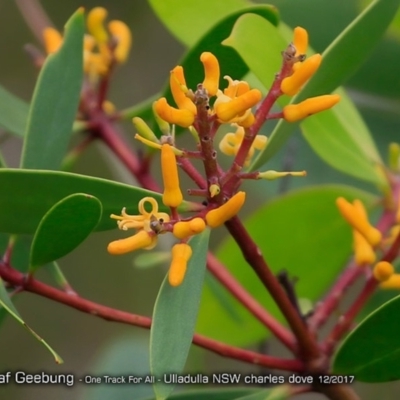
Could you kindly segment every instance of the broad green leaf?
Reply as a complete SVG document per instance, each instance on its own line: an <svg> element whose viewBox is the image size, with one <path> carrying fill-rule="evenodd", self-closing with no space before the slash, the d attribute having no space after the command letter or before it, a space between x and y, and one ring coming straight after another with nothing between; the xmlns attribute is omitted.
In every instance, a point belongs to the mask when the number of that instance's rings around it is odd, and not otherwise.
<svg viewBox="0 0 400 400"><path fill-rule="evenodd" d="M172 287L168 281L168 275L163 281L154 307L150 338L150 362L151 374L161 381L156 381L153 387L157 400L166 399L174 388L174 384L165 384L162 380L164 374L176 373L181 374L185 365L192 341L200 303L206 266L206 256L208 248L209 231L207 228L203 233L193 237L189 243L192 249L193 253L188 263L187 270L183 283L177 287Z"/></svg>
<svg viewBox="0 0 400 400"><path fill-rule="evenodd" d="M386 382L400 379L400 371L398 367L400 362L400 344L399 340L400 322L398 316L400 312L400 296L389 301L368 316L344 341L336 353L333 363L333 373L354 375L357 380L365 382Z"/></svg>
<svg viewBox="0 0 400 400"><path fill-rule="evenodd" d="M377 198L369 193L346 186L336 185L327 185L303 189L278 197L259 208L243 222L260 249L272 271L276 273L285 269L291 277L298 278L295 288L299 297L305 297L313 301L319 298L344 266L351 250L351 229L341 216L336 208L335 199L341 195L349 199L360 198L368 208L377 203ZM239 346L247 346L265 338L270 334L232 295L227 294L240 319L231 316L205 285L197 329L199 333ZM227 238L216 251L218 258L222 261L241 284L271 313L283 322L283 319L277 307L244 259L233 238Z"/></svg>
<svg viewBox="0 0 400 400"><path fill-rule="evenodd" d="M232 13L242 12L251 7L255 4L246 0L226 0L222 2L210 0L205 0L200 2L195 0L186 0L184 6L180 0L150 0L149 2L157 16L161 19L163 23L178 40L188 47L193 46L210 28L218 23ZM263 6L269 8L271 14L275 15L275 20L277 20L277 12L275 7L271 6Z"/></svg>
<svg viewBox="0 0 400 400"><path fill-rule="evenodd" d="M194 390L186 392L175 394L168 397L168 400L230 400L238 398L238 397L261 392L259 389L235 388L232 388L229 389L214 389ZM151 398L145 400L155 400L157 399L152 398Z"/></svg>
<svg viewBox="0 0 400 400"><path fill-rule="evenodd" d="M54 358L56 363L59 364L63 363L63 361L59 355L50 347L46 341L42 338L29 326L25 323L21 317L11 301L9 296L4 286L3 280L0 277L0 306L4 307L7 311L10 314L30 333L50 351Z"/></svg>
<svg viewBox="0 0 400 400"><path fill-rule="evenodd" d="M69 253L85 240L94 229L100 220L102 213L102 206L100 202L97 198L87 194L77 193L66 197L55 204L43 217L35 233L31 249L30 258L30 273L34 272L37 268L62 257Z"/></svg>
<svg viewBox="0 0 400 400"><path fill-rule="evenodd" d="M103 207L103 213L96 230L98 231L116 228L115 220L110 218L110 213L119 214L125 206L129 214L138 214L138 203L143 197L150 196L155 198L158 202L160 211L168 211L161 201L161 194L132 186L103 179L65 172L36 170L0 169L0 185L2 189L0 193L0 232L33 234L45 213L56 203L66 196L76 193L86 193L98 198ZM189 202L183 202L180 208L181 212L187 210L191 207Z"/></svg>
<svg viewBox="0 0 400 400"><path fill-rule="evenodd" d="M1 86L0 87L0 126L10 132L22 137L25 132L29 109L29 105L11 93Z"/></svg>
<svg viewBox="0 0 400 400"><path fill-rule="evenodd" d="M63 158L66 153L80 97L83 73L83 51L84 17L83 9L79 9L67 22L62 47L55 53L48 56L39 74L30 108L21 160L21 168L59 169Z"/></svg>

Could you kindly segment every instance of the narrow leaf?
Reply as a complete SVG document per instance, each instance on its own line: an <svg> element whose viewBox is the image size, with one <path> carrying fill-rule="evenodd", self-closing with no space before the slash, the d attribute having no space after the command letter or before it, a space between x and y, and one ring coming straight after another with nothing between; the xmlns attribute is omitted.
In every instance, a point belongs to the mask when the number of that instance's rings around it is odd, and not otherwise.
<svg viewBox="0 0 400 400"><path fill-rule="evenodd" d="M21 317L11 301L7 292L4 286L3 280L0 277L0 305L5 309L30 333L50 351L54 358L56 363L59 364L63 363L63 361L59 355L50 347L46 341L42 338L31 328L25 323Z"/></svg>
<svg viewBox="0 0 400 400"><path fill-rule="evenodd" d="M290 394L290 390L288 386L283 385L281 386L276 387L278 388L271 389L267 389L256 393L243 396L235 398L235 400L284 400L288 399Z"/></svg>
<svg viewBox="0 0 400 400"><path fill-rule="evenodd" d="M238 397L261 392L259 389L241 388L230 388L228 389L213 389L193 390L181 393L174 394L169 397L168 396L168 400L230 400L238 398ZM155 400L154 397L145 400Z"/></svg>
<svg viewBox="0 0 400 400"><path fill-rule="evenodd" d="M174 384L165 384L163 380L164 374L176 373L181 374L185 365L191 344L199 310L206 264L206 257L210 233L208 229L202 233L192 238L189 243L193 252L192 256L189 261L187 271L183 283L177 287L172 287L168 281L168 275L163 281L154 307L150 338L150 364L151 372L156 378L154 389L157 400L166 399L174 388Z"/></svg>
<svg viewBox="0 0 400 400"><path fill-rule="evenodd" d="M62 47L55 53L48 56L41 70L35 89L30 109L21 160L21 168L59 169L63 158L66 153L79 101L83 74L83 51L84 17L83 9L79 9L67 22Z"/></svg>
<svg viewBox="0 0 400 400"><path fill-rule="evenodd" d="M103 213L96 230L98 231L117 228L116 221L110 218L110 213L119 214L125 206L129 214L138 214L138 203L143 197L150 196L155 198L158 202L160 211L168 211L161 201L161 194L132 186L103 179L63 172L36 170L0 169L0 185L2 189L0 193L0 232L33 234L45 213L56 203L67 196L76 193L87 193L99 199L103 206ZM180 211L188 210L192 205L188 202L183 202L180 207Z"/></svg>
<svg viewBox="0 0 400 400"><path fill-rule="evenodd" d="M63 273L61 269L56 261L54 261L44 266L44 268L46 271L58 286L67 292L71 290L71 286Z"/></svg>
<svg viewBox="0 0 400 400"><path fill-rule="evenodd" d="M398 316L400 312L400 295L393 299L383 305L363 320L360 324L344 341L336 353L333 363L333 374L354 375L357 380L365 382L386 382L400 379L400 369L398 368L400 361L400 344L399 340L400 324L400 320Z"/></svg>
<svg viewBox="0 0 400 400"><path fill-rule="evenodd" d="M11 93L1 86L0 87L0 126L7 130L9 132L17 135L22 137L25 133L26 125L29 109L29 105Z"/></svg>
<svg viewBox="0 0 400 400"><path fill-rule="evenodd" d="M39 267L63 257L77 247L80 243L84 241L97 225L102 213L102 206L99 200L95 197L86 194L78 193L66 197L58 202L45 214L38 227L35 233L31 249L30 258L30 273L34 272Z"/></svg>

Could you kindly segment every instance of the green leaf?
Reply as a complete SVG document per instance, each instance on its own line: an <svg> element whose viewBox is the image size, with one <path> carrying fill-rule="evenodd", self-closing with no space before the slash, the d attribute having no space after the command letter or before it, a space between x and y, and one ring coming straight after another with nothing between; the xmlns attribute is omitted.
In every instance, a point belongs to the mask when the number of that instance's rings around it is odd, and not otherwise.
<svg viewBox="0 0 400 400"><path fill-rule="evenodd" d="M12 315L20 324L40 342L48 349L53 356L57 364L63 363L63 361L59 355L48 345L46 341L42 338L31 328L25 323L21 317L11 301L9 296L4 286L3 280L0 277L0 305L6 309L8 313Z"/></svg>
<svg viewBox="0 0 400 400"><path fill-rule="evenodd" d="M44 269L51 277L58 286L67 292L71 290L71 287L68 281L64 275L61 269L56 261L54 261L44 266Z"/></svg>
<svg viewBox="0 0 400 400"><path fill-rule="evenodd" d="M152 250L152 252L144 252L138 255L134 258L133 263L136 268L143 269L147 269L155 267L161 265L163 265L171 259L171 255L170 251L156 251Z"/></svg>
<svg viewBox="0 0 400 400"><path fill-rule="evenodd" d="M183 6L181 0L150 0L149 2L156 14L175 37L188 47L192 46L212 27L216 25L222 20L232 13L243 12L252 7L254 3L244 0L232 0L221 2L210 0L204 0L200 2L195 0L187 0ZM267 5L263 6L270 9L270 14L275 16L277 22L277 12L275 7Z"/></svg>
<svg viewBox="0 0 400 400"><path fill-rule="evenodd" d="M72 128L79 102L83 73L83 51L84 17L83 9L78 9L67 23L62 47L55 53L48 56L41 70L35 89L30 109L21 160L21 168L59 169L63 158L67 150Z"/></svg>
<svg viewBox="0 0 400 400"><path fill-rule="evenodd" d="M24 136L25 132L29 109L29 105L11 93L1 86L0 87L0 126L10 132L22 137Z"/></svg>
<svg viewBox="0 0 400 400"><path fill-rule="evenodd" d="M34 272L37 268L62 257L69 253L85 240L94 229L100 220L102 213L102 206L100 202L97 198L87 194L77 193L66 197L58 202L45 214L38 227L35 233L30 254L30 273Z"/></svg>
<svg viewBox="0 0 400 400"><path fill-rule="evenodd" d="M274 273L286 269L291 277L297 277L296 290L299 297L306 297L314 301L321 296L343 266L351 251L351 229L340 215L335 204L335 199L341 195L349 199L359 198L369 208L379 200L373 195L347 186L335 185L327 185L298 190L276 198L259 208L244 221L247 230L258 246ZM199 333L239 346L246 346L266 338L270 333L231 295L227 294L231 303L231 307L235 309L240 318L233 318L205 285L197 329ZM216 249L216 254L241 284L273 315L283 322L283 319L276 305L251 269L244 260L240 251L232 238L228 238Z"/></svg>
<svg viewBox="0 0 400 400"><path fill-rule="evenodd" d="M258 393L261 391L258 389L253 389L237 388L231 389L214 389L196 390L175 394L167 398L170 400L230 400L238 398L236 397L244 396L250 394ZM154 400L154 398L149 398L148 400Z"/></svg>
<svg viewBox="0 0 400 400"><path fill-rule="evenodd" d="M398 367L400 362L400 344L399 340L400 322L398 316L400 312L400 296L389 301L372 313L364 320L360 324L344 341L336 353L333 363L333 373L349 375L354 375L358 381L369 382L386 382L400 379L400 371Z"/></svg>
<svg viewBox="0 0 400 400"><path fill-rule="evenodd" d="M45 213L56 203L67 196L76 193L87 193L99 199L103 207L103 213L96 230L99 231L117 228L116 221L110 218L110 213L119 214L124 206L129 214L138 214L138 202L144 197L149 196L153 197L158 201L160 211L168 211L161 201L161 194L132 186L103 179L70 173L54 171L8 169L0 169L0 185L2 189L0 193L0 232L33 234ZM180 207L181 211L189 210L190 202L183 202Z"/></svg>
<svg viewBox="0 0 400 400"><path fill-rule="evenodd" d="M163 281L154 307L150 338L150 362L151 374L162 380L154 383L154 391L158 400L166 399L174 388L174 384L166 384L162 382L163 375L167 373L174 373L181 374L185 365L193 337L201 297L206 266L206 256L208 248L209 231L207 228L203 233L195 236L189 242L193 252L188 264L184 282L179 287L172 287L168 281L168 275Z"/></svg>

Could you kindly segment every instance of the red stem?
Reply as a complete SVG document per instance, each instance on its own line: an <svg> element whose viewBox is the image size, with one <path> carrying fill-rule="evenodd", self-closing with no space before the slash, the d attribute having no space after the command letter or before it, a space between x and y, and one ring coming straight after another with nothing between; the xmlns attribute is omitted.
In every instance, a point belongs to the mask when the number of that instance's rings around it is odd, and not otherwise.
<svg viewBox="0 0 400 400"><path fill-rule="evenodd" d="M207 259L207 266L209 270L225 287L231 294L246 307L249 312L254 316L265 326L290 350L295 353L297 349L294 336L270 314L265 309L259 302L252 297L249 293L235 278L215 256L208 252Z"/></svg>
<svg viewBox="0 0 400 400"><path fill-rule="evenodd" d="M74 308L82 312L90 314L104 319L110 321L127 324L149 329L151 325L151 318L126 312L96 303L76 295L72 295L60 290L47 285L33 278L27 280L23 274L13 269L7 268L5 264L1 261L0 266L0 276L6 281L15 286ZM241 360L241 361L264 366L268 368L274 368L296 372L300 372L304 370L304 366L300 361L285 359L264 355L234 347L200 335L194 334L193 343L204 348L226 357Z"/></svg>

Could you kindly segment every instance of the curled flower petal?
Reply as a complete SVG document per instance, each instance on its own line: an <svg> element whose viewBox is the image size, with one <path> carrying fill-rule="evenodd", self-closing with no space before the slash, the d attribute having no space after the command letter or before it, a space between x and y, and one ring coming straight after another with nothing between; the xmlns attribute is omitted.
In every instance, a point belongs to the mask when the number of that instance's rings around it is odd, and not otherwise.
<svg viewBox="0 0 400 400"><path fill-rule="evenodd" d="M196 115L197 109L195 105L191 99L186 95L189 91L186 85L184 74L182 66L177 66L170 72L170 84L171 92L173 96L175 103L178 105L179 109L189 110L193 115Z"/></svg>
<svg viewBox="0 0 400 400"><path fill-rule="evenodd" d="M161 118L169 123L174 124L184 127L188 127L193 124L195 116L191 111L184 109L177 109L169 105L164 97L156 101L154 108L156 112Z"/></svg>
<svg viewBox="0 0 400 400"><path fill-rule="evenodd" d="M387 281L394 273L394 268L392 264L386 261L380 261L374 266L373 270L373 274L376 279L381 282Z"/></svg>
<svg viewBox="0 0 400 400"><path fill-rule="evenodd" d="M180 221L174 224L173 231L174 236L178 238L179 239L185 239L193 235L201 233L205 229L206 225L203 219L201 218L195 218L189 221Z"/></svg>
<svg viewBox="0 0 400 400"><path fill-rule="evenodd" d="M161 148L161 162L162 174L164 186L163 198L163 202L166 206L173 207L177 207L181 204L183 200L183 196L180 187L179 180L178 169L176 161L176 157L172 148L169 144L163 144Z"/></svg>
<svg viewBox="0 0 400 400"><path fill-rule="evenodd" d="M323 57L319 54L315 54L303 62L299 66L292 75L284 79L281 84L281 91L285 94L291 96L297 94L302 87L310 78L316 71L319 67Z"/></svg>
<svg viewBox="0 0 400 400"><path fill-rule="evenodd" d="M224 204L216 209L209 211L206 215L206 222L211 228L215 228L221 225L236 215L239 211L243 205L245 201L246 193L242 191L237 193Z"/></svg>
<svg viewBox="0 0 400 400"><path fill-rule="evenodd" d="M108 252L113 255L119 255L123 254L140 249L144 248L148 248L152 247L155 243L157 237L148 232L144 230L140 230L138 233L130 237L111 242L107 248Z"/></svg>
<svg viewBox="0 0 400 400"><path fill-rule="evenodd" d="M104 21L108 14L106 9L102 7L95 7L89 11L87 18L87 27L89 32L96 40L100 44L108 42L108 36L107 32L104 27Z"/></svg>
<svg viewBox="0 0 400 400"><path fill-rule="evenodd" d="M188 244L184 243L175 244L172 248L172 259L170 267L168 276L169 282L171 286L179 286L183 282L187 268L187 264L189 260L192 255L192 249Z"/></svg>
<svg viewBox="0 0 400 400"><path fill-rule="evenodd" d="M298 104L294 105L288 105L283 108L283 113L284 119L290 122L294 122L302 119L313 114L323 111L332 107L340 101L340 96L335 94L336 95L326 95L310 98Z"/></svg>
<svg viewBox="0 0 400 400"><path fill-rule="evenodd" d="M129 54L132 42L132 35L130 30L128 26L124 22L117 20L111 20L108 25L108 29L112 36L117 39L117 45L114 51L114 56L117 62L121 63L125 62Z"/></svg>
<svg viewBox="0 0 400 400"><path fill-rule="evenodd" d="M364 236L365 239L374 247L379 244L382 238L381 232L370 224L368 220L362 212L355 206L350 203L342 197L336 199L336 204L341 214L351 226Z"/></svg>
<svg viewBox="0 0 400 400"><path fill-rule="evenodd" d="M207 91L209 96L215 96L218 90L219 84L220 71L218 59L210 52L204 52L201 54L200 61L203 63L205 75L205 78L203 82L203 87L205 87Z"/></svg>
<svg viewBox="0 0 400 400"><path fill-rule="evenodd" d="M239 96L234 98L227 102L216 102L214 106L215 111L219 119L224 122L228 122L237 116L243 113L248 109L254 106L260 101L262 96L260 91L257 89L251 89L251 90Z"/></svg>

